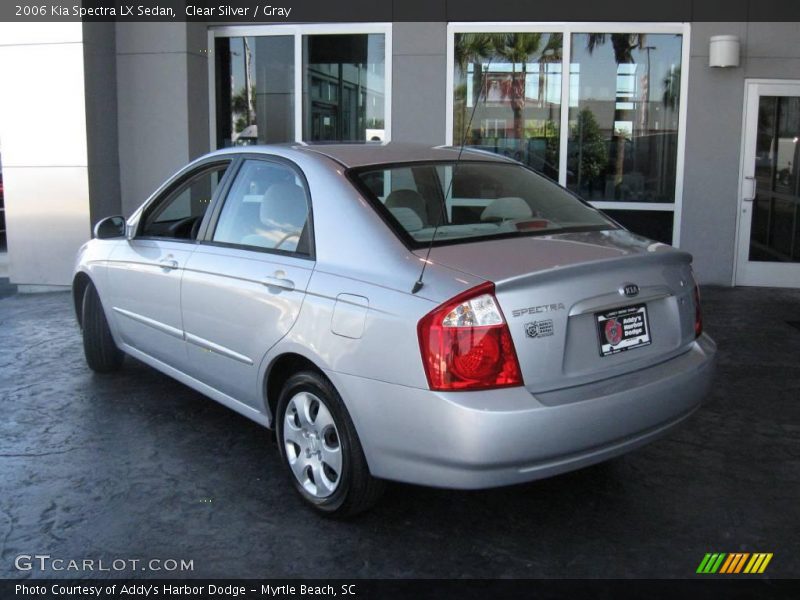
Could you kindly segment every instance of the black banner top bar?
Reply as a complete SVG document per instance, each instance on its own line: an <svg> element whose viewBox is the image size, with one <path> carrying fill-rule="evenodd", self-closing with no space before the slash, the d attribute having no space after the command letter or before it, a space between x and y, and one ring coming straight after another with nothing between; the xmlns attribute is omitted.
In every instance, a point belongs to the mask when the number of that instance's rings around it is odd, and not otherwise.
<svg viewBox="0 0 800 600"><path fill-rule="evenodd" d="M800 2L785 0L671 0L659 2L636 0L560 0L556 1L532 0L421 0L4 0L0 5L0 21L23 22L85 21L90 22L186 22L231 23L388 22L419 21L450 22L531 22L554 21L642 22L753 21L800 21Z"/></svg>

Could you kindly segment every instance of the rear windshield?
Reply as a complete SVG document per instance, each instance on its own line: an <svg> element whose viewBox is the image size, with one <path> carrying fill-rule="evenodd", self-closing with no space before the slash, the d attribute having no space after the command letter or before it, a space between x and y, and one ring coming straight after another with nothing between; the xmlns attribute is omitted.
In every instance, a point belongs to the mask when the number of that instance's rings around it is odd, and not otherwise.
<svg viewBox="0 0 800 600"><path fill-rule="evenodd" d="M458 243L483 238L547 235L552 233L614 229L619 228L601 213L545 177L517 164L461 161L370 166L352 171L351 177L403 239L412 247L423 247L429 245L436 228L435 245Z"/></svg>

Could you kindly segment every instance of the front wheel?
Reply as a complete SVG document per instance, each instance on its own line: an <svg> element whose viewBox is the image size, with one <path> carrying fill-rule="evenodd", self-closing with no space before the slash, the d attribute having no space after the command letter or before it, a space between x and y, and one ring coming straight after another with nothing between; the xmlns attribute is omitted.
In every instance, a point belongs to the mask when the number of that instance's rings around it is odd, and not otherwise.
<svg viewBox="0 0 800 600"><path fill-rule="evenodd" d="M81 323L82 327L84 351L87 364L94 372L107 373L115 371L121 367L124 357L123 352L119 350L114 341L97 291L94 285L90 282L86 287L83 299Z"/></svg>
<svg viewBox="0 0 800 600"><path fill-rule="evenodd" d="M276 417L276 426L279 450L294 486L309 506L326 515L338 517L349 517L368 509L379 499L385 484L371 476L354 426L338 393L327 379L315 372L308 371L295 374L285 384L279 399Z"/></svg>

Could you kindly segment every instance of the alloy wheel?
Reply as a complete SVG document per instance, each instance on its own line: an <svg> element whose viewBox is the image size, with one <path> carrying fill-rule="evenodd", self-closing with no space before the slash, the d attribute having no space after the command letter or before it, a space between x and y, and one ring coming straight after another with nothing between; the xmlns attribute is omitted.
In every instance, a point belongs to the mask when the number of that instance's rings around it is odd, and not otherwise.
<svg viewBox="0 0 800 600"><path fill-rule="evenodd" d="M289 401L286 409L282 431L283 443L287 460L295 478L309 494L317 498L325 498L334 493L340 483L342 470L342 453L339 433L334 420L328 408L315 394L304 391L296 394Z"/></svg>

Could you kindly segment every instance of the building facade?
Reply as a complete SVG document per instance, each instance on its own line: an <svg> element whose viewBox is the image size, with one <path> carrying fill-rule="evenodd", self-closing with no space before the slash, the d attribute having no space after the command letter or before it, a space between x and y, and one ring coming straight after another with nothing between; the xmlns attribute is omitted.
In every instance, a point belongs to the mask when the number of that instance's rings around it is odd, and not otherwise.
<svg viewBox="0 0 800 600"><path fill-rule="evenodd" d="M99 218L114 214L130 215L166 177L193 158L220 147L258 143L333 141L392 141L466 145L511 156L563 184L634 231L692 252L698 277L705 284L800 286L800 23L794 22L401 22L256 25L188 23L122 23L0 24L0 138L10 279L26 291L70 285L73 256ZM718 35L736 36L738 65L710 67L710 42ZM477 201L454 190L454 209L475 210Z"/></svg>

